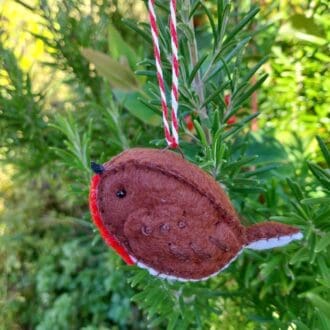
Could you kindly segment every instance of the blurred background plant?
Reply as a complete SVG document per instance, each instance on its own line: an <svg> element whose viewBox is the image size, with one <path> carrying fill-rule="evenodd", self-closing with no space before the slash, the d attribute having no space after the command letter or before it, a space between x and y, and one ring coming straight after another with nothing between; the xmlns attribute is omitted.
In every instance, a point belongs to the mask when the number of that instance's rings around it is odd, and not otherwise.
<svg viewBox="0 0 330 330"><path fill-rule="evenodd" d="M170 283L151 277L144 271L124 266L121 260L103 244L90 220L87 204L90 159L105 161L124 149L135 146L164 147L150 33L144 1L78 0L44 1L3 0L0 9L1 34L0 39L0 245L0 329L97 329L154 328L183 329L187 328L224 329L330 329L330 264L330 224L329 85L329 54L330 18L324 1L205 1L178 0L181 67L180 108L182 149L187 158L213 175L227 190L244 223L249 224L268 218L300 226L305 235L304 240L284 248L262 253L247 252L222 274L205 282L188 284ZM168 1L157 1L157 10L160 15L161 44L166 68L165 77L170 82L168 55L170 48L167 25Z"/></svg>

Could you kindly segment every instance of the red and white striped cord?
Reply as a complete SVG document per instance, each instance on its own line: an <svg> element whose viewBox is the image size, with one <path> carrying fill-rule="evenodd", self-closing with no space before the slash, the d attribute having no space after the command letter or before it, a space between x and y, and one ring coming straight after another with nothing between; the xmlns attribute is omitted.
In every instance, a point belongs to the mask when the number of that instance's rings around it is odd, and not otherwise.
<svg viewBox="0 0 330 330"><path fill-rule="evenodd" d="M178 41L176 25L176 0L170 0L170 30L172 54L172 78L171 101L172 106L171 117L171 132L170 129L168 119L168 110L165 87L162 68L161 65L161 60L159 44L159 34L154 5L156 0L148 0L149 16L152 38L153 42L154 54L156 65L158 82L160 91L165 138L169 147L176 148L179 146L178 128L178 99L179 95L178 84L179 69L178 52Z"/></svg>

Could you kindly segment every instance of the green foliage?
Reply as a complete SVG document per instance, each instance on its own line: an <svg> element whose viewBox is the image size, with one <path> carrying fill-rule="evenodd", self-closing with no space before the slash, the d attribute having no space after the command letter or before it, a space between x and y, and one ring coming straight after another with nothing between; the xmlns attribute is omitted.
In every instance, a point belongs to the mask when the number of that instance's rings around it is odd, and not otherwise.
<svg viewBox="0 0 330 330"><path fill-rule="evenodd" d="M178 26L180 37L180 141L184 156L211 174L227 191L245 225L271 219L299 226L304 234L303 240L283 248L259 253L247 250L223 273L205 282L191 283L172 282L152 277L145 270L124 266L119 257L105 246L91 221L87 205L91 159L102 163L124 149L136 146L165 146L161 124L160 102L148 24L138 22L134 14L138 6L137 1L90 1L36 1L34 6L16 0L29 13L38 16L45 31L43 35L30 31L38 41L46 45L48 56L43 65L50 69L56 81L51 80L37 92L35 87L38 76L22 71L13 50L6 48L6 31L0 47L2 62L0 81L0 158L1 162L0 185L0 310L1 328L72 329L144 329L148 327L159 329L236 329L329 329L330 269L329 242L330 194L330 155L326 135L328 123L326 90L330 80L326 73L327 47L324 41L329 36L329 25L322 1L304 2L305 16L294 2L278 9L279 2L263 3L259 9L247 1L232 2L221 0L213 2L178 0ZM167 89L171 81L170 60L171 48L167 24L168 2L158 1L160 44ZM185 123L184 118L191 118L194 124L192 131Z"/></svg>
<svg viewBox="0 0 330 330"><path fill-rule="evenodd" d="M269 127L276 126L276 136L282 141L292 139L288 130L288 126L300 135L304 134L308 143L315 142L315 133L327 139L330 126L329 117L329 83L330 79L329 72L329 46L327 40L329 40L329 13L326 13L325 3L317 0L313 5L307 2L303 3L299 2L284 5L284 9L279 15L278 20L275 24L276 28L272 32L276 37L276 42L272 46L272 55L269 62L271 70L267 88L262 91L262 97L264 101L261 105L261 109L264 115L262 120L268 123ZM314 143L306 149L311 152L318 146ZM269 20L270 16L266 15L262 19Z"/></svg>
<svg viewBox="0 0 330 330"><path fill-rule="evenodd" d="M28 326L32 324L38 329L62 329L99 326L104 328L110 322L120 325L135 323L133 312L129 297L133 293L123 279L124 273L118 267L119 260L115 255L104 250L103 245L99 240L93 242L93 235L91 223L64 214L71 212L71 208L65 202L65 196L53 196L57 184L55 179L50 182L46 176L48 186L45 187L44 177L39 177L39 182L15 189L7 211L1 215L1 220L10 219L6 229L7 234L1 237L1 273L5 275L1 284L5 290L1 304L1 316L3 329L9 329L15 326ZM55 201L61 204L51 206ZM17 202L19 206L13 207Z"/></svg>
<svg viewBox="0 0 330 330"><path fill-rule="evenodd" d="M10 50L4 49L0 44L0 54L2 61L1 79L7 83L1 84L0 99L0 143L1 153L0 157L10 162L15 162L17 166L21 168L20 174L29 174L43 166L46 163L49 156L47 145L53 143L57 135L48 136L47 117L42 115L42 109L44 102L44 97L43 93L37 93L33 92L31 84L31 77L27 74L23 74L17 64L14 54ZM33 153L29 152L34 149Z"/></svg>

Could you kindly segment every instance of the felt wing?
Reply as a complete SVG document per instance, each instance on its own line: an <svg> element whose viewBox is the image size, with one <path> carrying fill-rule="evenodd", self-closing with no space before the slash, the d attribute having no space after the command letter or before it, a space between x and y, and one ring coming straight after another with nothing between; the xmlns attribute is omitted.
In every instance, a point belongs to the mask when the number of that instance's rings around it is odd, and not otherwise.
<svg viewBox="0 0 330 330"><path fill-rule="evenodd" d="M140 260L146 261L149 265L158 265L162 268L164 268L169 259L174 258L183 261L191 257L192 251L190 251L183 239L184 235L177 235L177 225L185 226L184 221L180 224L176 224L173 220L173 214L178 214L178 208L174 206L168 206L165 208L156 208L152 210L142 208L137 210L130 215L125 223L124 230L124 234L128 239L132 255L139 261Z"/></svg>
<svg viewBox="0 0 330 330"><path fill-rule="evenodd" d="M151 209L142 208L134 212L128 218L124 226L124 233L129 243L129 249L130 255L135 258L137 265L143 268L147 268L151 274L169 278L196 280L205 278L220 271L233 261L241 249L241 242L226 224L220 222L210 225L203 217L195 219L191 218L177 217L178 214L182 213L178 207L168 205L166 208L162 207Z"/></svg>

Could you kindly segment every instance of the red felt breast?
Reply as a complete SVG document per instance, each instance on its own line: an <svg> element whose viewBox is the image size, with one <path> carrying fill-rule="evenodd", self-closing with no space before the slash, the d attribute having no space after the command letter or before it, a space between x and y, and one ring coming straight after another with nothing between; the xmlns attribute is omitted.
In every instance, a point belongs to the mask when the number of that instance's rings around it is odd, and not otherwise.
<svg viewBox="0 0 330 330"><path fill-rule="evenodd" d="M111 234L105 226L102 221L100 213L98 208L97 197L98 187L101 177L97 174L92 177L90 189L89 200L89 205L92 218L95 224L98 228L102 237L106 243L114 249L123 259L128 265L133 265L134 262L127 252Z"/></svg>

